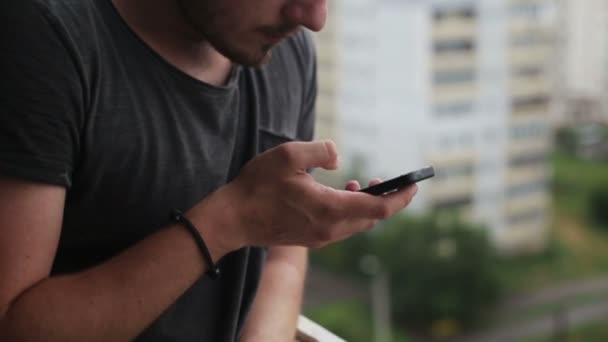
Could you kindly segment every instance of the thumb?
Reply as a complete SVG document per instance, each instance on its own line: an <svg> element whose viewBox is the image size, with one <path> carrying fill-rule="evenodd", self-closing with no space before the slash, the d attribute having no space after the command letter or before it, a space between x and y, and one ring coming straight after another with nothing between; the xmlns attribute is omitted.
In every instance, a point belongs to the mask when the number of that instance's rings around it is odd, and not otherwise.
<svg viewBox="0 0 608 342"><path fill-rule="evenodd" d="M304 142L293 142L282 145L285 149L284 154L287 158L287 163L298 169L309 169L319 167L330 170L335 170L338 166L338 154L336 144L330 140L322 140L324 141Z"/></svg>

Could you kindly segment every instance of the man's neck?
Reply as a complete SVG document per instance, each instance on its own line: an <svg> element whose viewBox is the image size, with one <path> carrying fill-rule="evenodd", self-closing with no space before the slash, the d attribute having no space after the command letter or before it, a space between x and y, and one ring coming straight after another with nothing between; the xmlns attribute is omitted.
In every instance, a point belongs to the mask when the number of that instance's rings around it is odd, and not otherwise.
<svg viewBox="0 0 608 342"><path fill-rule="evenodd" d="M146 43L161 56L176 67L192 77L207 83L218 86L226 83L231 71L232 63L205 40L188 22L178 5L176 0L112 0L115 7L126 22L137 34Z"/></svg>

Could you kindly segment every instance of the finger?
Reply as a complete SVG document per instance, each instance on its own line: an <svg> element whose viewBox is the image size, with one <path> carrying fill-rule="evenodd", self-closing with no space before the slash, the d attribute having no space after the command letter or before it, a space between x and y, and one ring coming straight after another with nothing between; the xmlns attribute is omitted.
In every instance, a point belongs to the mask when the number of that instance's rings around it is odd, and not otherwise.
<svg viewBox="0 0 608 342"><path fill-rule="evenodd" d="M349 221L339 228L337 235L338 236L337 241L343 240L349 238L353 235L366 232L372 230L376 224L378 220L364 219L359 219L357 220L353 220Z"/></svg>
<svg viewBox="0 0 608 342"><path fill-rule="evenodd" d="M356 234L362 233L370 230L374 228L378 221L370 219L350 219L345 222L339 226L334 227L334 231L331 235L328 240L322 242L321 245L325 245L333 243L347 239Z"/></svg>
<svg viewBox="0 0 608 342"><path fill-rule="evenodd" d="M361 189L359 182L355 180L352 180L348 182L345 187L345 190L350 191L357 191Z"/></svg>
<svg viewBox="0 0 608 342"><path fill-rule="evenodd" d="M386 195L382 196L386 201L386 205L388 208L387 213L391 216L409 205L416 194L418 190L416 183L407 187L396 192L390 193Z"/></svg>
<svg viewBox="0 0 608 342"><path fill-rule="evenodd" d="M383 196L370 196L367 194L358 192L341 194L342 199L337 199L341 205L338 209L341 209L340 215L344 217L379 219L385 219L393 215L408 205L416 194L417 190L417 186L413 185L399 191Z"/></svg>
<svg viewBox="0 0 608 342"><path fill-rule="evenodd" d="M385 219L391 216L408 205L416 192L417 188L415 185L390 194L382 196L372 196L366 193L355 191L336 190L325 186L319 186L314 189L310 189L311 192L304 197L309 199L308 204L316 208L319 217L333 221L337 221L365 219Z"/></svg>
<svg viewBox="0 0 608 342"><path fill-rule="evenodd" d="M335 190L334 192L328 193L325 199L328 203L331 203L337 217L344 219L379 219L384 218L385 206L385 199L380 196L371 196L368 194L360 192L342 191Z"/></svg>
<svg viewBox="0 0 608 342"><path fill-rule="evenodd" d="M385 197L391 197L389 196L400 197L410 198L414 196L415 196L418 190L418 186L416 184L412 184L412 185L406 187L396 192L385 195Z"/></svg>
<svg viewBox="0 0 608 342"><path fill-rule="evenodd" d="M337 148L334 142L329 140L308 142L292 142L281 145L269 151L279 158L280 162L298 170L313 169L311 168L321 167L325 169L332 170L338 168L338 155Z"/></svg>
<svg viewBox="0 0 608 342"><path fill-rule="evenodd" d="M370 181L368 186L370 186L370 187L378 184L382 182L382 180L378 178L375 178Z"/></svg>

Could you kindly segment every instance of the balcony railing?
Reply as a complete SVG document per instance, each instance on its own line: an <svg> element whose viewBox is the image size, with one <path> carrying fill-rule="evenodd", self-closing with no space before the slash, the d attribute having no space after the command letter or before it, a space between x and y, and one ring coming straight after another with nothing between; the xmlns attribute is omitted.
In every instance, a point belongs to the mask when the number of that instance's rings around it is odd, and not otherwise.
<svg viewBox="0 0 608 342"><path fill-rule="evenodd" d="M300 316L298 322L298 329L295 341L298 342L345 342L345 341L318 324L303 316Z"/></svg>

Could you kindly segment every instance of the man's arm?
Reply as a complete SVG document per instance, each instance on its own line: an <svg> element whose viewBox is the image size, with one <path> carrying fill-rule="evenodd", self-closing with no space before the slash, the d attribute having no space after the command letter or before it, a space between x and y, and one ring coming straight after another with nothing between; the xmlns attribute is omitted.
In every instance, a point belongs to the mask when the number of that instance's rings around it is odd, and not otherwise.
<svg viewBox="0 0 608 342"><path fill-rule="evenodd" d="M66 188L0 177L0 341L129 341L139 334L203 274L207 268L192 238L184 228L177 225L168 226L100 265L74 274L50 277L50 269L60 236ZM245 246L267 246L294 245L310 247L319 247L372 228L376 219L387 218L408 205L415 193L415 187L380 197L349 191L340 191L317 184L304 170L315 167L336 168L337 152L332 142L294 143L281 145L254 158L234 181L218 190L186 212L207 243L213 259L217 260L227 253ZM298 273L285 266L278 273Z"/></svg>
<svg viewBox="0 0 608 342"><path fill-rule="evenodd" d="M241 342L270 341L291 341L295 337L304 289L308 260L308 249L297 247L284 246L271 248L268 255L261 283L252 308L242 334ZM346 191L357 191L362 189L357 181L349 181L346 186ZM370 181L369 186L379 184L382 180L375 178Z"/></svg>
<svg viewBox="0 0 608 342"><path fill-rule="evenodd" d="M253 305L243 331L241 341L245 342L262 341L292 341L295 337L297 322L300 312L307 266L308 249L301 247L273 247L269 251L261 282Z"/></svg>
<svg viewBox="0 0 608 342"><path fill-rule="evenodd" d="M114 258L98 266L76 274L53 277L49 276L60 235L65 195L65 188L58 186L47 185L0 177L0 341L130 341L155 319L189 287L207 268L191 236L183 227L171 226L137 244ZM213 235L203 232L215 261L228 251L212 240ZM201 207L201 212L208 212Z"/></svg>

